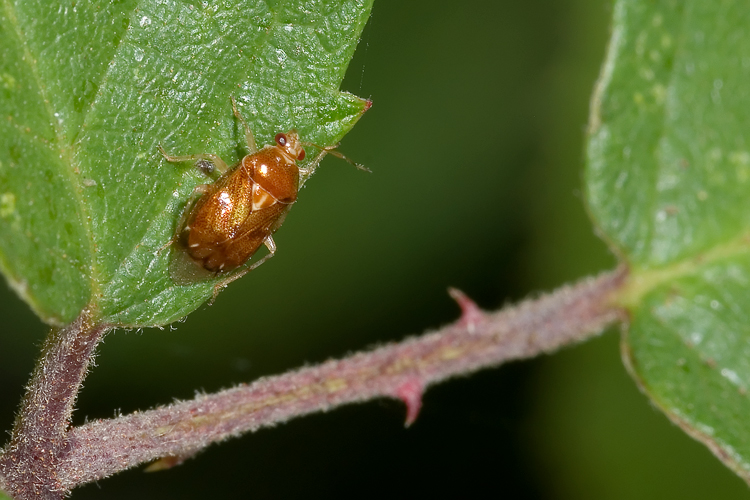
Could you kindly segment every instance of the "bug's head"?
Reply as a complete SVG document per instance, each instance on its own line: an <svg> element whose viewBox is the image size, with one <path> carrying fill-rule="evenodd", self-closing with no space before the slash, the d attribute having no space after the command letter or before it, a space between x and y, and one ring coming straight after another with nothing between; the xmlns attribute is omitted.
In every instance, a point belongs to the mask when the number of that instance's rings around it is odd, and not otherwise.
<svg viewBox="0 0 750 500"><path fill-rule="evenodd" d="M289 157L295 161L300 161L304 159L305 155L305 151L299 138L299 136L296 130L292 129L286 133L280 133L275 136L275 141L278 146L282 148Z"/></svg>

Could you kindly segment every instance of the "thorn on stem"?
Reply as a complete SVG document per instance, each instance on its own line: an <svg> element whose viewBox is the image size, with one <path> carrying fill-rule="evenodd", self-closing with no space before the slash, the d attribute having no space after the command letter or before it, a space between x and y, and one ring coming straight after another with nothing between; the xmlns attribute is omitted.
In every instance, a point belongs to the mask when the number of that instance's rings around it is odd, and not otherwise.
<svg viewBox="0 0 750 500"><path fill-rule="evenodd" d="M196 453L192 453L184 455L177 455L161 457L144 468L144 472L150 473L169 469L176 466L181 464L188 459L192 457Z"/></svg>
<svg viewBox="0 0 750 500"><path fill-rule="evenodd" d="M475 302L459 289L449 287L448 290L449 295L457 302L462 312L459 324L466 327L470 334L475 332L475 325L482 321L484 314Z"/></svg>
<svg viewBox="0 0 750 500"><path fill-rule="evenodd" d="M401 384L396 390L396 396L404 402L407 408L407 413L405 423L405 427L409 427L416 419L422 406L422 398L424 390L422 382L416 378L412 378Z"/></svg>

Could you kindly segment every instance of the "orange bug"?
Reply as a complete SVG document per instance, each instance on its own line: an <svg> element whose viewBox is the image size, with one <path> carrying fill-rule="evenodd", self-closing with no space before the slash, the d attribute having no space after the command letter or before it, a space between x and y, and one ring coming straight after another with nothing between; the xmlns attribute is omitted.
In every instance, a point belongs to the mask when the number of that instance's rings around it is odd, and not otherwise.
<svg viewBox="0 0 750 500"><path fill-rule="evenodd" d="M196 166L205 171L215 167L222 175L213 183L200 185L195 188L183 212L172 241L175 247L169 273L176 284L187 284L222 275L226 277L216 285L214 295L223 287L259 266L275 254L276 248L272 235L282 224L292 204L296 201L301 177L309 177L326 154L330 153L347 161L362 170L369 171L366 167L351 161L332 147L323 147L301 141L296 130L276 134L274 145L267 145L258 151L252 131L238 110L233 96L231 100L234 114L243 125L249 154L231 168L216 154L197 154L171 157L159 144L160 153L170 162L196 161ZM298 167L297 162L305 158L304 144L315 147L321 151L305 168ZM248 266L242 267L264 244L270 253Z"/></svg>

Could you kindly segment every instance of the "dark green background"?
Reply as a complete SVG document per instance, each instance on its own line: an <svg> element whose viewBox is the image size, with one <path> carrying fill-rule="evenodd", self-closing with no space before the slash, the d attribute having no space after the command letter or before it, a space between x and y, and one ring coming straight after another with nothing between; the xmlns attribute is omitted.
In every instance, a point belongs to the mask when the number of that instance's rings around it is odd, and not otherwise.
<svg viewBox="0 0 750 500"><path fill-rule="evenodd" d="M485 308L493 308L615 266L614 259L594 234L584 210L580 184L588 100L604 52L612 6L607 1L539 0L527 2L377 2L343 89L374 100L374 106L345 140L341 150L375 171L369 176L330 158L304 190L276 240L279 254L173 329L110 334L82 393L75 422L140 409L243 382L423 331L454 320L458 311L445 292L447 285L461 288ZM484 372L430 389L417 424L404 431L402 404L384 400L310 417L216 446L178 468L150 475L134 470L76 491L72 498L306 498L452 495L558 499L747 498L747 487L704 449L659 415L630 382L619 360L617 332L610 332L602 338L552 356ZM11 292L3 288L0 307L7 328L0 342L0 425L7 430L46 329Z"/></svg>

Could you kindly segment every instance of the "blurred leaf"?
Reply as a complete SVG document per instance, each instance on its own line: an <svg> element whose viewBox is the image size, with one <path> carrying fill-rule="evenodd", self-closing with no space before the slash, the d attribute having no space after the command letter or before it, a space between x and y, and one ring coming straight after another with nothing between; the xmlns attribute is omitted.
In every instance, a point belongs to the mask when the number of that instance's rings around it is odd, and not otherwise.
<svg viewBox="0 0 750 500"><path fill-rule="evenodd" d="M211 295L211 282L177 287L167 273L169 251L160 250L171 237L184 203L195 186L206 181L192 168L166 163L156 149L159 142L172 154L213 152L232 164L242 156L244 137L233 116L229 96L235 95L260 144L268 144L277 132L297 128L305 140L328 145L340 140L367 108L367 102L338 89L370 11L372 0L323 0L187 2L170 0L70 1L56 5L38 1L6 2L0 10L0 226L0 267L14 288L47 323L68 323L87 303L104 322L131 327L167 324L191 312Z"/></svg>
<svg viewBox="0 0 750 500"><path fill-rule="evenodd" d="M721 2L620 0L615 5L613 30L608 54L593 102L586 177L588 201L592 216L617 253L632 267L632 281L623 299L631 311L631 322L624 339L624 357L634 376L659 407L690 434L705 442L722 460L744 478L750 481L750 403L747 392L750 381L750 116L750 31L750 10L745 2L729 0Z"/></svg>

